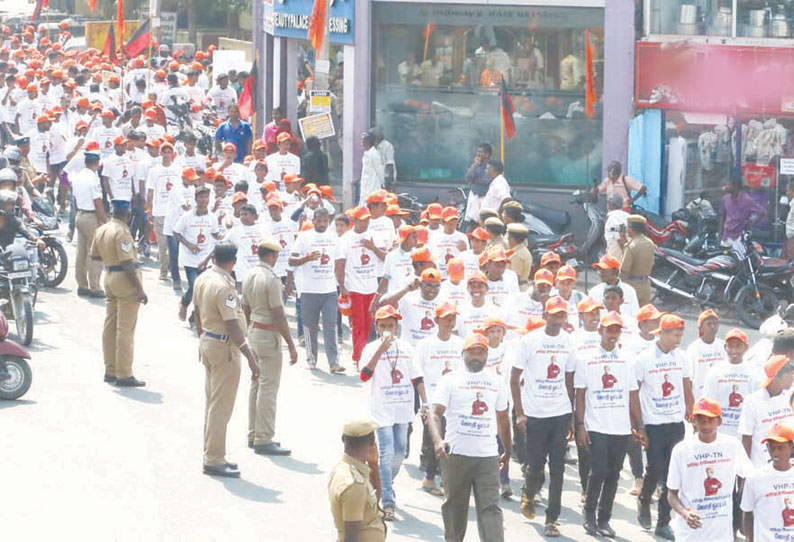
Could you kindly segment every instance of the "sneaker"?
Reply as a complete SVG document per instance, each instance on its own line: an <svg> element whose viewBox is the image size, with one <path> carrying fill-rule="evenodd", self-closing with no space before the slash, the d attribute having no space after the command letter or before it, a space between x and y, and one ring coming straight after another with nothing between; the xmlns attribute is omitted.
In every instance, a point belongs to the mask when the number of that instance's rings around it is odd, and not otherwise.
<svg viewBox="0 0 794 542"><path fill-rule="evenodd" d="M598 524L597 528L599 533L603 536L607 538L616 538L616 533L612 527L610 526L609 522L604 522Z"/></svg>
<svg viewBox="0 0 794 542"><path fill-rule="evenodd" d="M505 499L509 499L513 496L513 492L511 487L509 483L505 484L501 484L501 497Z"/></svg>
<svg viewBox="0 0 794 542"><path fill-rule="evenodd" d="M298 337L299 346L301 347L305 347L306 345L304 335L303 337L302 335Z"/></svg>
<svg viewBox="0 0 794 542"><path fill-rule="evenodd" d="M178 317L180 321L185 321L187 316L187 312L188 306L183 303L181 299L180 298L179 303Z"/></svg>
<svg viewBox="0 0 794 542"><path fill-rule="evenodd" d="M632 496L640 496L643 480L642 478L636 478L632 487L629 491L628 494Z"/></svg>
<svg viewBox="0 0 794 542"><path fill-rule="evenodd" d="M182 292L182 287L181 282L177 282L173 284L173 290L176 292Z"/></svg>
<svg viewBox="0 0 794 542"><path fill-rule="evenodd" d="M669 525L657 525L657 526L654 532L655 535L663 539L673 542L675 541L675 536L672 530Z"/></svg>
<svg viewBox="0 0 794 542"><path fill-rule="evenodd" d="M67 242L70 243L73 241L74 235L74 230L69 230L66 237Z"/></svg>
<svg viewBox="0 0 794 542"><path fill-rule="evenodd" d="M525 518L530 520L535 518L535 505L533 499L529 498L529 497L525 491L522 495L521 503L520 507L521 511Z"/></svg>
<svg viewBox="0 0 794 542"><path fill-rule="evenodd" d="M637 501L638 508L638 512L637 517L638 522L643 529L648 530L652 528L651 514L650 503L644 503L639 498Z"/></svg>

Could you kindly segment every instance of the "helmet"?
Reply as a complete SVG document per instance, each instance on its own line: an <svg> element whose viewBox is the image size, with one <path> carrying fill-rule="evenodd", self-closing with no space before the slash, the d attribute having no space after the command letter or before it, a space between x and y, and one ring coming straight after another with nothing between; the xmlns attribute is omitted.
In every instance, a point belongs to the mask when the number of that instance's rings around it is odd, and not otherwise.
<svg viewBox="0 0 794 542"><path fill-rule="evenodd" d="M21 150L16 146L12 145L7 147L3 152L3 156L10 162L21 162L22 157Z"/></svg>
<svg viewBox="0 0 794 542"><path fill-rule="evenodd" d="M0 205L4 205L10 203L15 203L17 199L17 194L15 191L7 190L0 190Z"/></svg>
<svg viewBox="0 0 794 542"><path fill-rule="evenodd" d="M9 181L16 183L17 179L17 173L12 169L6 167L0 170L0 183L4 182Z"/></svg>

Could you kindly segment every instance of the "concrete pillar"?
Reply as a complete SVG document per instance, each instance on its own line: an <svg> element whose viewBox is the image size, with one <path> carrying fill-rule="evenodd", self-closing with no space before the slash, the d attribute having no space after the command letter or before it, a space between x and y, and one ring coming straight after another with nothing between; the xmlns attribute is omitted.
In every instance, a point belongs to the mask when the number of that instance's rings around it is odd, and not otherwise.
<svg viewBox="0 0 794 542"><path fill-rule="evenodd" d="M282 89L284 93L283 102L286 106L286 115L291 122L293 134L300 135L297 120L297 95L298 61L298 41L293 39L285 39L286 43L285 51L286 55L285 79L282 83Z"/></svg>
<svg viewBox="0 0 794 542"><path fill-rule="evenodd" d="M353 188L352 183L360 178L363 151L360 140L362 134L371 127L371 107L370 92L375 92L371 86L371 68L370 64L371 54L371 0L354 0L356 17L354 33L354 46L344 46L344 101L342 150L343 154L343 202L346 207L353 205Z"/></svg>
<svg viewBox="0 0 794 542"><path fill-rule="evenodd" d="M602 173L612 160L617 160L622 164L625 172L627 166L628 130L633 110L634 75L635 7L634 0L606 0L605 4L604 45L603 125L602 129L603 145L603 160Z"/></svg>
<svg viewBox="0 0 794 542"><path fill-rule="evenodd" d="M273 91L272 102L272 107L275 108L282 105L281 82L284 77L284 72L282 68L282 47L284 47L286 40L283 38L273 37L273 49L271 70L272 76L272 87Z"/></svg>
<svg viewBox="0 0 794 542"><path fill-rule="evenodd" d="M266 43L268 35L264 32L263 23L263 2L252 2L252 13L254 25L252 40L253 53L252 57L256 60L257 77L256 86L258 96L254 98L255 106L255 123L252 119L252 129L255 125L256 132L253 137L258 138L262 135L267 119L265 111L270 109L266 106L267 86L271 81L271 76L267 73L266 66L269 65L268 61Z"/></svg>

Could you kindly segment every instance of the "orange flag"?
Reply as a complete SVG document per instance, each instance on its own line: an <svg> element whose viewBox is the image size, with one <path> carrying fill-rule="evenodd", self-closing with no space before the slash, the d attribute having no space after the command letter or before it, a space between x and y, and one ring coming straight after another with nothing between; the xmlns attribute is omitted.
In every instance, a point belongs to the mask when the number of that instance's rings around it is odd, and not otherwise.
<svg viewBox="0 0 794 542"><path fill-rule="evenodd" d="M124 9L124 5L123 0L117 0L117 34L119 41L119 46L123 46L123 37L125 29Z"/></svg>
<svg viewBox="0 0 794 542"><path fill-rule="evenodd" d="M315 0L310 18L307 38L318 53L323 43L325 31L327 14L327 0Z"/></svg>
<svg viewBox="0 0 794 542"><path fill-rule="evenodd" d="M87 4L92 13L95 13L96 11L98 0L87 0Z"/></svg>
<svg viewBox="0 0 794 542"><path fill-rule="evenodd" d="M590 39L589 31L585 30L585 80L585 112L587 116L594 117L594 108L597 98L595 84L594 61L594 51Z"/></svg>

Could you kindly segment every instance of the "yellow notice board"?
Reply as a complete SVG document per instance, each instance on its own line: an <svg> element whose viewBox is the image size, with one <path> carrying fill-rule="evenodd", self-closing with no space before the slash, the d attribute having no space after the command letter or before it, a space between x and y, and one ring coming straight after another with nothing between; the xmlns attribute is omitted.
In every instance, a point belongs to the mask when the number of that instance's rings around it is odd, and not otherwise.
<svg viewBox="0 0 794 542"><path fill-rule="evenodd" d="M104 47L111 21L89 21L85 23L86 48L95 48L101 51ZM135 20L127 20L125 23L125 30L123 39L124 44L139 26L141 21ZM116 38L118 45L118 35ZM115 29L117 32L117 25Z"/></svg>

